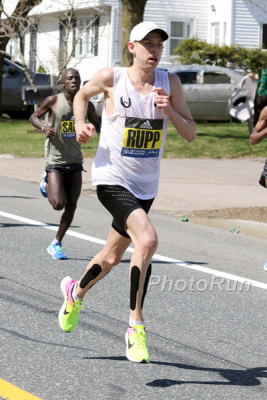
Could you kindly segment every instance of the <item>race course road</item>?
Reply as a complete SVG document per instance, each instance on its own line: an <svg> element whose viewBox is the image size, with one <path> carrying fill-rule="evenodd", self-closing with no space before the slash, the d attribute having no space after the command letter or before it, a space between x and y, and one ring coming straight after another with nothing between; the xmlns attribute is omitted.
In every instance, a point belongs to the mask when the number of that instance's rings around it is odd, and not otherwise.
<svg viewBox="0 0 267 400"><path fill-rule="evenodd" d="M158 233L159 245L153 263L152 277L144 308L150 361L148 365L131 363L126 359L124 336L127 327L129 307L128 267L132 249L126 252L120 264L104 279L92 288L85 298L79 324L73 333L67 334L60 330L57 317L63 300L60 290L60 280L68 275L78 280L89 261L102 247L112 219L93 195L81 195L73 223L63 242L63 249L69 258L65 261L54 261L45 249L54 237L60 213L52 210L47 200L40 195L38 184L0 177L0 294L1 326L0 399L12 399L11 389L15 387L23 400L39 399L46 400L145 399L221 400L228 399L267 400L267 358L266 343L267 321L267 273L262 269L267 256L266 240L183 222L170 213L151 212L150 217Z"/></svg>

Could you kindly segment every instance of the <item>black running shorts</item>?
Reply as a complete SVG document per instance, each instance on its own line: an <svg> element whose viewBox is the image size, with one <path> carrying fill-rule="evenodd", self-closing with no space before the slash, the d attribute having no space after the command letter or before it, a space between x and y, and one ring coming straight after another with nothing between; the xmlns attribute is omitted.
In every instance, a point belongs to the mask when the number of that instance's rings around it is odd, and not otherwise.
<svg viewBox="0 0 267 400"><path fill-rule="evenodd" d="M46 166L46 171L49 172L56 172L60 174L60 175L64 175L72 172L79 171L83 171L83 165L81 164L64 164L60 165L50 165Z"/></svg>
<svg viewBox="0 0 267 400"><path fill-rule="evenodd" d="M97 185L97 194L98 198L105 208L110 212L113 217L112 226L118 233L125 237L130 238L126 231L126 222L129 215L136 209L141 208L147 213L148 213L155 198L152 199L144 200L136 198L133 194L123 187L118 185Z"/></svg>
<svg viewBox="0 0 267 400"><path fill-rule="evenodd" d="M261 185L266 188L266 182L265 178L267 178L267 160L266 158L263 170L261 175L260 178L259 182L260 184Z"/></svg>

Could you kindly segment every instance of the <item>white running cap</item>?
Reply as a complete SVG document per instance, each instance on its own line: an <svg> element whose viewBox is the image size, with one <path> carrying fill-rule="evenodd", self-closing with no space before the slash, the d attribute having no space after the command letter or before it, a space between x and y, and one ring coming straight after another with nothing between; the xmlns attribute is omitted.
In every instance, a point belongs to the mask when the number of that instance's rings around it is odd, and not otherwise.
<svg viewBox="0 0 267 400"><path fill-rule="evenodd" d="M145 22L145 21L136 25L132 30L130 36L130 42L139 41L143 39L147 34L153 31L157 31L162 37L163 41L167 40L169 36L168 35L166 31L158 27L155 23L151 22Z"/></svg>

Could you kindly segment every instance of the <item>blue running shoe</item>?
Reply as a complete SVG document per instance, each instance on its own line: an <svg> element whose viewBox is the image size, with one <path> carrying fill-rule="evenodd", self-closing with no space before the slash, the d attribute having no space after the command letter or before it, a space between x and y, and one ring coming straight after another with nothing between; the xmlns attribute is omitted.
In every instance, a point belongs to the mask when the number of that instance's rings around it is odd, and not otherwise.
<svg viewBox="0 0 267 400"><path fill-rule="evenodd" d="M67 259L67 257L63 252L61 246L61 242L56 242L55 244L53 243L50 244L47 249L48 253L55 259L59 260L63 260Z"/></svg>
<svg viewBox="0 0 267 400"><path fill-rule="evenodd" d="M42 195L46 198L47 198L47 194L46 189L47 183L46 181L47 177L47 173L45 172L43 176L43 178L40 184L40 191Z"/></svg>
<svg viewBox="0 0 267 400"><path fill-rule="evenodd" d="M266 261L264 266L264 270L267 271L267 261Z"/></svg>

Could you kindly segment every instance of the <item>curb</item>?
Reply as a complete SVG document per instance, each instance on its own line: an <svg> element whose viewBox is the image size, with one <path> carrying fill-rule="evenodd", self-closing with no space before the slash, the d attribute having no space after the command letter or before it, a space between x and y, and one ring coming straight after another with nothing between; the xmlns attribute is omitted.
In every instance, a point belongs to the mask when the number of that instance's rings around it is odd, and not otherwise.
<svg viewBox="0 0 267 400"><path fill-rule="evenodd" d="M189 218L189 222L206 226L211 227L227 230L234 234L239 233L259 238L263 239L267 239L267 224L265 223L255 221L251 220L226 219L221 219L201 218Z"/></svg>

